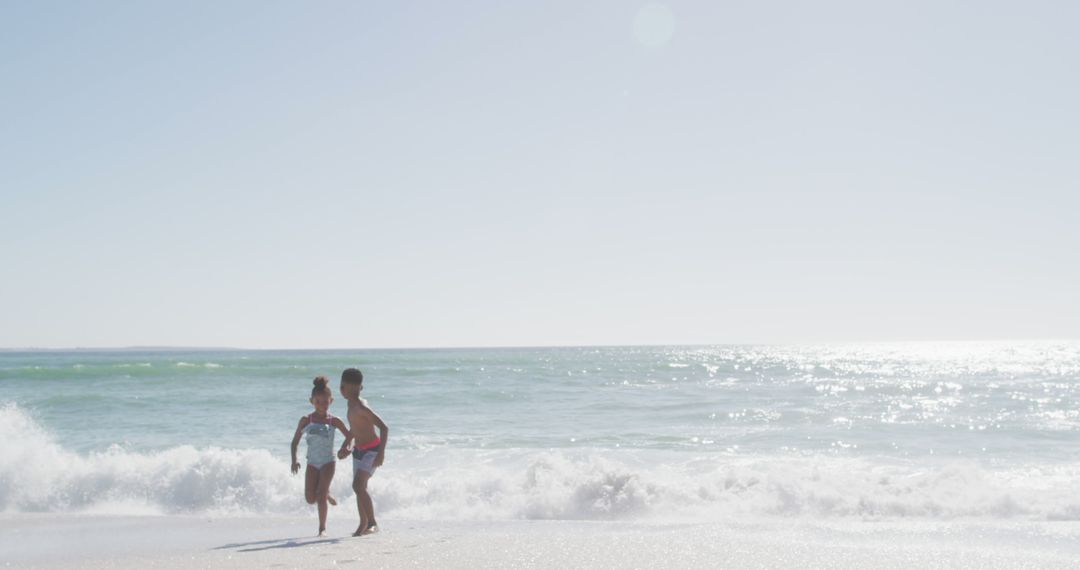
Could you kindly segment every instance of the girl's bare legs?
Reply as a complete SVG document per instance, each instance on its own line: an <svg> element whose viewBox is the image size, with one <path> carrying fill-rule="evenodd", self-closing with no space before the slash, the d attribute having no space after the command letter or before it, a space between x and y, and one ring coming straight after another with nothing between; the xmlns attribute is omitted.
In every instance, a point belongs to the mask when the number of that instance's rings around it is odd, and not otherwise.
<svg viewBox="0 0 1080 570"><path fill-rule="evenodd" d="M308 504L315 504L316 500L316 492L319 480L319 470L310 465L307 465L305 473L305 499Z"/></svg>
<svg viewBox="0 0 1080 570"><path fill-rule="evenodd" d="M335 473L336 466L336 462L331 462L316 471L317 483L315 494L315 498L318 504L319 526L319 536L325 535L328 504L331 499L329 495L329 488ZM309 472L315 470L309 467ZM332 504L336 504L335 500Z"/></svg>

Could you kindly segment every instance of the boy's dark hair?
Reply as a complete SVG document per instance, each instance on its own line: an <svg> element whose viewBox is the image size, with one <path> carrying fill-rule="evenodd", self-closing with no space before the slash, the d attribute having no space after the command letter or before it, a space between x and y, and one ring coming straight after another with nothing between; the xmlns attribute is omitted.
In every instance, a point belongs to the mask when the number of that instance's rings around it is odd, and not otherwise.
<svg viewBox="0 0 1080 570"><path fill-rule="evenodd" d="M352 385L362 385L363 379L362 373L359 369L353 368L348 368L342 372L341 381L344 383Z"/></svg>
<svg viewBox="0 0 1080 570"><path fill-rule="evenodd" d="M311 393L312 398L321 393L333 394L328 386L328 379L324 376L319 375L313 381L314 386Z"/></svg>

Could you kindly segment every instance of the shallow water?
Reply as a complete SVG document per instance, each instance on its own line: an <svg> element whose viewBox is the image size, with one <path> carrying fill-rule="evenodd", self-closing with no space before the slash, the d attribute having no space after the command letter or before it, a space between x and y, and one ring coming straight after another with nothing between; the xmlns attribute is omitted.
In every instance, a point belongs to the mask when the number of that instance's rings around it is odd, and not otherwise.
<svg viewBox="0 0 1080 570"><path fill-rule="evenodd" d="M16 511L290 512L305 508L297 502L298 478L288 477L288 445L298 417L309 412L310 379L320 373L330 377L335 388L342 368L355 365L365 372L365 397L393 428L386 465L371 484L382 509L412 518L475 519L526 518L587 519L635 518L714 519L743 513L763 516L1080 519L1080 493L1071 490L1080 473L1080 342L1027 342L794 346L638 347L511 349L336 351L111 351L0 353L0 508ZM335 479L335 492L348 495L346 475ZM330 411L343 415L345 402L339 397Z"/></svg>

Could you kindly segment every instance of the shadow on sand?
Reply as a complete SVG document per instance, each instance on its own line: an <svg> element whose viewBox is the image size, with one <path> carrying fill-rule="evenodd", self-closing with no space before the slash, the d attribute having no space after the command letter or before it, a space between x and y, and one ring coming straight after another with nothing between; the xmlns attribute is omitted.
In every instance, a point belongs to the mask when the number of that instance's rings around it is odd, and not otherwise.
<svg viewBox="0 0 1080 570"><path fill-rule="evenodd" d="M213 548L212 550L234 550L237 552L254 552L275 549L304 547L319 544L335 544L341 542L343 538L320 538L314 537L308 538L295 537L291 538L257 541L242 543L232 543Z"/></svg>

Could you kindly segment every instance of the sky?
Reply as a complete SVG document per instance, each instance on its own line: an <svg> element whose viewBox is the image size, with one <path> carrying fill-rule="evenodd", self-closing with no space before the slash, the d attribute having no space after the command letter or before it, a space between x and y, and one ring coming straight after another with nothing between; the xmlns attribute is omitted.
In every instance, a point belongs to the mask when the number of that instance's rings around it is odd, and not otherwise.
<svg viewBox="0 0 1080 570"><path fill-rule="evenodd" d="M189 2L0 0L0 347L224 346L258 348L505 346L1080 338L1080 173L1080 34L1080 4L1065 2L674 1L663 3L613 1L483 2L266 1Z"/></svg>

